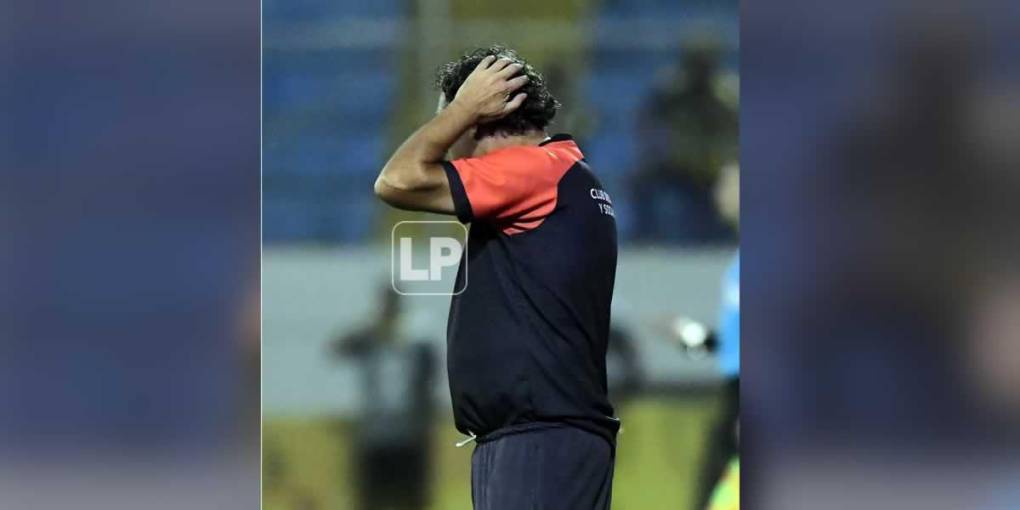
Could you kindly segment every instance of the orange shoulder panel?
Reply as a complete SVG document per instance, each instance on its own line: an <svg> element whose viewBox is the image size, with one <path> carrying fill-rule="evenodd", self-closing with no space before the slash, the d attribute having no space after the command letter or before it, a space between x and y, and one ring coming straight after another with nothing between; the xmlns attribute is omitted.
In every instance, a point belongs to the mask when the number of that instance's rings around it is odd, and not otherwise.
<svg viewBox="0 0 1020 510"><path fill-rule="evenodd" d="M574 141L562 141L539 146L527 146L504 148L481 157L456 160L452 162L461 180L476 221L488 221L498 226L507 234L518 234L538 227L555 208L559 181L568 170L583 156Z"/></svg>

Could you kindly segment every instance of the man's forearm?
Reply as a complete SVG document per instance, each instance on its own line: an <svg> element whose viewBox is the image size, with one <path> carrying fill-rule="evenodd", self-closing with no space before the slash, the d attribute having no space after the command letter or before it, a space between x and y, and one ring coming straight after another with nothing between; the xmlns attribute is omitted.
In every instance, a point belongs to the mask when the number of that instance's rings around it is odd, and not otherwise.
<svg viewBox="0 0 1020 510"><path fill-rule="evenodd" d="M460 136L476 122L475 114L454 101L404 141L385 165L379 177L381 184L397 189L407 191L429 186L434 181L442 176L429 175L435 172L441 173L441 169L437 166L444 158L447 152Z"/></svg>

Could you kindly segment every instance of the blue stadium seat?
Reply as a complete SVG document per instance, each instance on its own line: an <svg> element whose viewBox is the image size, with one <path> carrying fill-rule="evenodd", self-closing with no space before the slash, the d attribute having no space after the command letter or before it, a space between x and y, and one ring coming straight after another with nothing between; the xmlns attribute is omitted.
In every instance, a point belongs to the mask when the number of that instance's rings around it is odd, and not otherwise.
<svg viewBox="0 0 1020 510"><path fill-rule="evenodd" d="M387 116L392 108L396 85L395 70L390 61L377 51L351 50L337 50L311 57L305 56L297 57L287 54L267 56L264 96L267 110L277 111L281 110L313 113L339 113L361 117L358 121L369 121Z"/></svg>
<svg viewBox="0 0 1020 510"><path fill-rule="evenodd" d="M396 102L397 71L390 53L383 50L336 49L297 52L277 50L266 53L263 96L266 131L273 133L273 141L264 145L264 239L268 242L320 241L349 242L365 239L369 235L376 206L371 193L372 182L384 161L389 117Z"/></svg>

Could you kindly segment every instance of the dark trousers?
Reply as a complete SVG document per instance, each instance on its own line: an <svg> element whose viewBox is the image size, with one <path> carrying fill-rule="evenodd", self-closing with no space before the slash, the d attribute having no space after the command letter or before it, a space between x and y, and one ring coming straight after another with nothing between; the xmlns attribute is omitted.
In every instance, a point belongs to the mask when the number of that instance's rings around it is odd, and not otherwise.
<svg viewBox="0 0 1020 510"><path fill-rule="evenodd" d="M474 510L606 510L610 508L615 449L604 437L568 425L513 433L500 434L494 439L481 441L475 448L472 458L472 497Z"/></svg>
<svg viewBox="0 0 1020 510"><path fill-rule="evenodd" d="M420 510L426 507L428 496L427 486L428 462L427 450L423 445L427 444L424 440L418 443L380 448L371 448L358 452L356 468L358 473L359 510Z"/></svg>

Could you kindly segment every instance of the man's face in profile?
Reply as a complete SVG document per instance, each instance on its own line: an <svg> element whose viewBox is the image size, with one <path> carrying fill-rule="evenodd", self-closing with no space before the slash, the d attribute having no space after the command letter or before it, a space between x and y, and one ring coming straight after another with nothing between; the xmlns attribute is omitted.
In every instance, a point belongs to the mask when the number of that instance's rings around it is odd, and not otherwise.
<svg viewBox="0 0 1020 510"><path fill-rule="evenodd" d="M447 154L447 159L452 160L459 159L473 156L477 145L474 135L476 130L472 127L464 132L460 137L450 148ZM443 93L440 92L436 113L441 112L448 104Z"/></svg>

